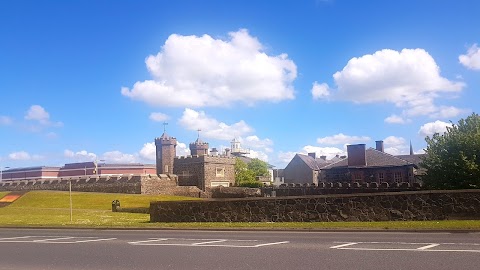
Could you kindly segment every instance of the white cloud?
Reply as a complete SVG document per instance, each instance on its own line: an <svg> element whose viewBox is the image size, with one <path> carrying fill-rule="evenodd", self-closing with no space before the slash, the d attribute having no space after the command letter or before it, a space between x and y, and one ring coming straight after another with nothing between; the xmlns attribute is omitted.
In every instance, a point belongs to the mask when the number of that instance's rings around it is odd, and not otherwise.
<svg viewBox="0 0 480 270"><path fill-rule="evenodd" d="M142 148L139 152L138 155L142 160L149 161L156 161L156 148L155 143L151 142L152 143L145 143ZM176 151L176 156L185 156L190 155L190 151L188 147L185 143L177 142Z"/></svg>
<svg viewBox="0 0 480 270"><path fill-rule="evenodd" d="M25 151L19 151L17 152L13 152L8 155L8 159L18 161L35 160L39 160L43 158L41 155L32 155Z"/></svg>
<svg viewBox="0 0 480 270"><path fill-rule="evenodd" d="M49 122L50 115L49 114L42 106L36 105L32 105L27 112L25 116L25 119L30 120L34 120L39 122L43 124L48 124Z"/></svg>
<svg viewBox="0 0 480 270"><path fill-rule="evenodd" d="M383 140L384 144L384 151L389 154L394 155L408 154L409 152L409 145L403 137L390 136L388 137L387 137Z"/></svg>
<svg viewBox="0 0 480 270"><path fill-rule="evenodd" d="M13 121L10 117L6 116L1 116L0 114L0 125L9 125L13 123Z"/></svg>
<svg viewBox="0 0 480 270"><path fill-rule="evenodd" d="M223 140L232 140L233 138L247 134L254 130L249 126L242 120L236 123L229 125L225 123L219 121L206 115L204 111L197 111L190 109L186 108L180 120L179 119L180 125L189 130L196 130L201 129L201 137L208 138Z"/></svg>
<svg viewBox="0 0 480 270"><path fill-rule="evenodd" d="M446 132L447 128L448 127L452 127L452 124L450 123L445 122L437 120L438 121L427 123L421 126L418 132L420 135L425 136L431 136L436 133L442 133Z"/></svg>
<svg viewBox="0 0 480 270"><path fill-rule="evenodd" d="M315 81L313 84L313 86L311 92L314 100L315 99L322 99L326 98L330 96L330 92L328 84L325 83L319 84Z"/></svg>
<svg viewBox="0 0 480 270"><path fill-rule="evenodd" d="M290 151L286 152L279 152L277 157L279 161L280 164L285 165L289 163L296 154L296 152ZM281 166L284 167L286 166Z"/></svg>
<svg viewBox="0 0 480 270"><path fill-rule="evenodd" d="M267 154L261 151L258 151L250 150L249 154L247 154L247 157L253 158L257 158L263 161L268 162L269 158Z"/></svg>
<svg viewBox="0 0 480 270"><path fill-rule="evenodd" d="M366 136L352 136L346 135L342 133L338 134L317 139L317 143L322 144L336 145L337 144L349 144L368 141L370 140L370 138Z"/></svg>
<svg viewBox="0 0 480 270"><path fill-rule="evenodd" d="M24 118L27 120L36 121L42 125L45 126L50 126L59 127L63 126L63 122L51 122L50 119L50 115L42 106L38 105L32 105L26 113ZM33 131L38 131L42 128L38 127L32 126L29 129Z"/></svg>
<svg viewBox="0 0 480 270"><path fill-rule="evenodd" d="M177 156L187 156L191 154L189 147L184 143L177 142L176 153Z"/></svg>
<svg viewBox="0 0 480 270"><path fill-rule="evenodd" d="M169 116L165 114L158 112L154 112L150 114L149 119L153 121L160 122L162 122L169 119Z"/></svg>
<svg viewBox="0 0 480 270"><path fill-rule="evenodd" d="M316 153L316 157L325 156L329 159L333 158L337 155L346 155L346 151L335 147L320 147L308 145L307 145L302 148L301 154Z"/></svg>
<svg viewBox="0 0 480 270"><path fill-rule="evenodd" d="M436 106L434 101L443 93L459 93L465 86L464 82L452 81L441 77L439 68L429 53L422 49L404 49L399 52L394 50L384 49L373 54L351 59L344 68L333 75L334 80L337 87L336 91L330 91L330 97L339 100L345 100L357 103L371 103L386 102L393 103L397 107L403 109L402 114L408 116L429 115L442 113L445 108ZM322 87L327 88L328 84ZM453 113L454 109L449 111Z"/></svg>
<svg viewBox="0 0 480 270"><path fill-rule="evenodd" d="M294 98L293 82L297 76L296 65L286 54L275 56L269 56L263 50L263 45L244 28L236 32L230 32L228 40L215 39L208 35L199 36L185 36L174 34L170 35L158 55L150 55L146 60L147 67L154 79L135 83L132 89L123 86L121 90L122 95L154 105L165 106L190 107L225 106L237 102L241 102L250 105L260 101L277 102Z"/></svg>
<svg viewBox="0 0 480 270"><path fill-rule="evenodd" d="M409 120L397 115L394 114L390 116L384 119L384 120L386 123L395 124L404 124L408 122L409 122Z"/></svg>
<svg viewBox="0 0 480 270"><path fill-rule="evenodd" d="M64 157L71 159L72 159L76 162L80 162L93 161L97 158L97 155L93 153L87 152L86 150L82 150L77 152L72 151L72 150L67 149L65 150L64 151Z"/></svg>
<svg viewBox="0 0 480 270"><path fill-rule="evenodd" d="M461 64L469 69L476 70L480 70L480 48L476 46L478 45L477 44L473 44L468 50L466 55L460 55L459 57L459 61Z"/></svg>
<svg viewBox="0 0 480 270"><path fill-rule="evenodd" d="M253 148L262 148L267 152L272 152L271 146L273 146L273 141L267 138L265 139L260 139L258 136L254 135L250 135L252 136L247 136L245 139L241 138L240 141L243 145L242 147Z"/></svg>
<svg viewBox="0 0 480 270"><path fill-rule="evenodd" d="M151 142L152 143L145 143L139 153L140 158L150 161L155 161L156 159L156 148L155 143Z"/></svg>
<svg viewBox="0 0 480 270"><path fill-rule="evenodd" d="M101 160L105 160L106 163L133 163L138 162L138 159L136 155L128 154L123 153L119 151L108 151L110 152L105 152L102 156Z"/></svg>
<svg viewBox="0 0 480 270"><path fill-rule="evenodd" d="M31 155L28 152L24 151L20 151L18 152L14 152L9 154L8 157L9 159L14 160L29 160L31 159Z"/></svg>

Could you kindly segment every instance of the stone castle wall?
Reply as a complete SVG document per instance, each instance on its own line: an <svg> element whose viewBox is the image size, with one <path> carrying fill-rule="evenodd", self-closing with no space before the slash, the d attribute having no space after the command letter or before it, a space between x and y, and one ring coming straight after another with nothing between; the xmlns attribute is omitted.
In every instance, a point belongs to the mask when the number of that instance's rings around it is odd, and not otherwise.
<svg viewBox="0 0 480 270"><path fill-rule="evenodd" d="M419 191L367 194L331 195L292 197L276 197L229 199L213 199L205 201L156 202L150 203L150 222L316 222L339 221L379 221L428 220L463 219L480 219L480 190L456 190L454 191Z"/></svg>
<svg viewBox="0 0 480 270"><path fill-rule="evenodd" d="M188 186L194 185L203 190L210 187L212 182L218 181L229 182L232 186L235 182L234 170L235 158L233 157L211 156L204 155L202 156L192 156L175 158L174 163L174 173L178 175L178 182L180 186L190 185ZM223 176L217 175L216 170L218 168L223 168L224 170Z"/></svg>
<svg viewBox="0 0 480 270"><path fill-rule="evenodd" d="M177 177L173 175L158 175L139 175L104 177L79 177L65 178L45 179L29 180L7 181L0 182L0 191L23 191L46 190L52 190L69 191L69 183L71 180L71 185L72 191L85 192L117 193L136 194L165 195L172 195L196 197L205 197L205 194L195 187L177 187Z"/></svg>

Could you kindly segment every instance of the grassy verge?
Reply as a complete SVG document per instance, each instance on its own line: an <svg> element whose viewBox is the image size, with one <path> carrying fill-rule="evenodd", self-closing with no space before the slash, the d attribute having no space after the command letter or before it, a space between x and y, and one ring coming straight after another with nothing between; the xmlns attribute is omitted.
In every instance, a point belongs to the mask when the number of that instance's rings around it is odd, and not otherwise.
<svg viewBox="0 0 480 270"><path fill-rule="evenodd" d="M373 230L379 229L404 230L480 230L480 220L417 221L375 222L317 222L249 223L150 223L148 214L124 213L111 211L111 201L119 199L122 207L149 207L149 201L194 199L188 197L117 194L91 193L84 193L76 192L72 193L73 209L72 221L70 221L69 196L68 192L52 191L38 191L28 193L8 207L0 208L0 226L7 227L68 227L103 228L162 228L195 229L309 229L350 229Z"/></svg>

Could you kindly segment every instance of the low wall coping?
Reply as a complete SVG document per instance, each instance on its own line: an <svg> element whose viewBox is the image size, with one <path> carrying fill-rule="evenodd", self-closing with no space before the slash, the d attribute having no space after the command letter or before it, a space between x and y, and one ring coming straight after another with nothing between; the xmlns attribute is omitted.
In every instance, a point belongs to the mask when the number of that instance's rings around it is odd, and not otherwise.
<svg viewBox="0 0 480 270"><path fill-rule="evenodd" d="M443 194L466 193L480 193L480 189L463 189L461 190L436 190L414 191L388 192L365 193L347 194L339 194L317 195L294 196L264 197L237 198L213 198L202 200L190 200L180 201L152 201L151 204L166 204L189 203L202 203L215 202L238 201L247 201L270 200L286 200L317 198L349 198L353 197L386 196L410 195L437 194Z"/></svg>

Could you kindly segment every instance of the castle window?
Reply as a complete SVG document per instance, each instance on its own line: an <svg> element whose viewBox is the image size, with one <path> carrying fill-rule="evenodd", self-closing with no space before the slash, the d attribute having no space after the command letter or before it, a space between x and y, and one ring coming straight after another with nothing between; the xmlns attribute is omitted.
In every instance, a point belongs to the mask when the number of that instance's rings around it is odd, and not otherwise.
<svg viewBox="0 0 480 270"><path fill-rule="evenodd" d="M384 173L383 172L379 172L378 175L379 182L383 182L384 180Z"/></svg>
<svg viewBox="0 0 480 270"><path fill-rule="evenodd" d="M165 173L169 173L169 166L167 165L165 165L164 169L165 167L164 172Z"/></svg>
<svg viewBox="0 0 480 270"><path fill-rule="evenodd" d="M400 172L394 172L394 181L397 182L402 182L402 173Z"/></svg>
<svg viewBox="0 0 480 270"><path fill-rule="evenodd" d="M223 167L221 168L217 167L216 170L216 177L224 177L225 175L225 168Z"/></svg>

